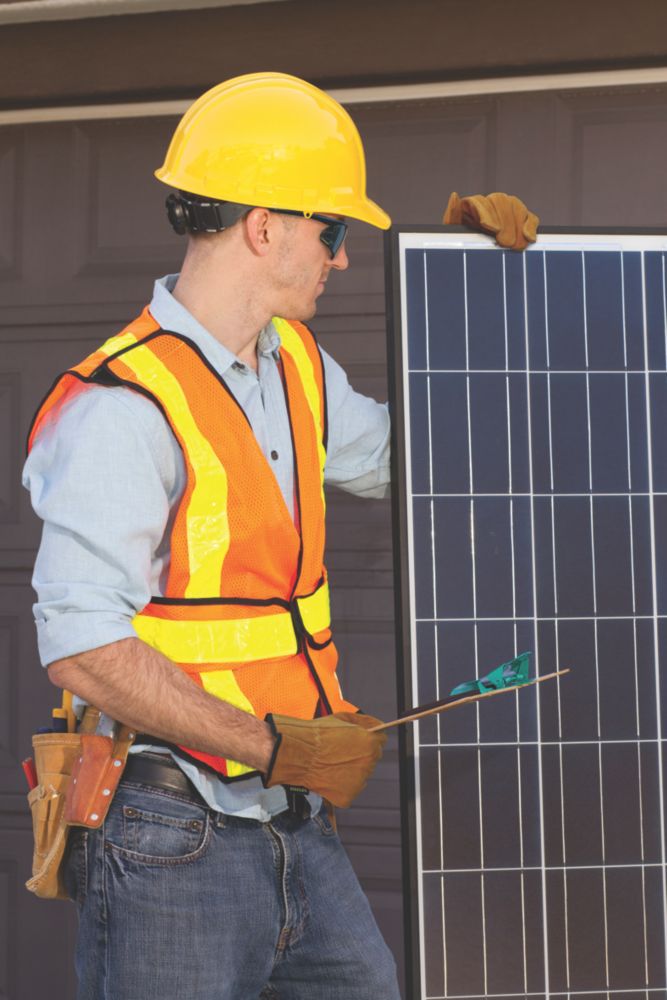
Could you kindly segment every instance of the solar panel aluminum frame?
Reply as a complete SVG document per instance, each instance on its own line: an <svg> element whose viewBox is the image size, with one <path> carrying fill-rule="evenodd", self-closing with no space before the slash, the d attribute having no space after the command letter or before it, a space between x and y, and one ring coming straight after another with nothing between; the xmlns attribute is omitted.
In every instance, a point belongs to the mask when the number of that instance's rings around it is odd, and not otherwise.
<svg viewBox="0 0 667 1000"><path fill-rule="evenodd" d="M397 691L399 712L403 712L417 703L413 682L414 651L413 620L410 596L413 586L409 560L411 499L406 484L410 481L406 443L406 402L404 390L405 290L402 278L405 239L418 238L435 247L443 240L450 248L460 234L461 252L473 242L492 243L491 239L461 227L396 225L385 234L385 265L388 354L389 400L392 417L392 523L394 548L396 645L397 657ZM418 781L415 759L417 727L407 724L399 729L402 849L402 864L405 940L406 986L408 1000L419 1000L426 996L424 980L423 944L420 933L420 894ZM541 227L538 242L526 252L544 249L552 236L554 242L567 237L576 242L578 237L590 236L636 238L639 246L642 237L661 241L661 249L667 249L667 231L655 228L605 227L599 228Z"/></svg>

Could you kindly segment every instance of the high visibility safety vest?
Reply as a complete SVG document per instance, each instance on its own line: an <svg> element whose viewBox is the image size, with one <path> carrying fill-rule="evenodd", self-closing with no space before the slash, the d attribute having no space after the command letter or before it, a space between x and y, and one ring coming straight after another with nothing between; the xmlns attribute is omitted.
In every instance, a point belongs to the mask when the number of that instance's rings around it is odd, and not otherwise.
<svg viewBox="0 0 667 1000"><path fill-rule="evenodd" d="M326 456L326 401L322 359L312 333L304 325L276 318L273 322L281 338L280 363L294 451L295 518L290 515L274 475L255 438L246 415L222 379L191 340L160 328L146 308L138 319L79 364L59 377L37 412L29 437L29 450L36 437L87 384L129 387L147 396L160 408L183 452L187 483L173 520L170 539L171 558L164 596L155 596L132 620L138 637L171 659L208 692L262 719L268 711L303 718L356 708L342 697L336 673L337 653L331 635L328 585L323 560L325 537L324 467ZM238 762L187 749L186 753L214 768L224 781L253 777L258 772Z"/></svg>

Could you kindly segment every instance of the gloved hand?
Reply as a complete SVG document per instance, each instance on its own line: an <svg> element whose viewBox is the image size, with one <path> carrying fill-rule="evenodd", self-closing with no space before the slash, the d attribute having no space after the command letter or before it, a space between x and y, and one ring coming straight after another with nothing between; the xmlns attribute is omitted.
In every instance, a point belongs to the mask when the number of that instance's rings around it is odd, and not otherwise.
<svg viewBox="0 0 667 1000"><path fill-rule="evenodd" d="M477 195L461 198L453 191L442 219L445 224L462 224L494 235L498 244L503 247L514 250L523 250L530 242L535 242L540 218L530 211L518 197L498 192L487 196Z"/></svg>
<svg viewBox="0 0 667 1000"><path fill-rule="evenodd" d="M358 713L341 712L320 718L305 720L279 715L267 715L266 720L271 726L277 738L275 749L264 782L265 786L286 785L301 786L318 793L336 806L347 807L362 790L380 757L387 738L385 734L368 732L368 728L381 724L380 720Z"/></svg>

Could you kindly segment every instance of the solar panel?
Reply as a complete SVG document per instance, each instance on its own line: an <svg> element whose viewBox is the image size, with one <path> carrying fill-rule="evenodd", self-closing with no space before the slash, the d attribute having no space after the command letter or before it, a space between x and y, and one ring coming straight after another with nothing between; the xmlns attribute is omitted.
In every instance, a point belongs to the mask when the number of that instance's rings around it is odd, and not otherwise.
<svg viewBox="0 0 667 1000"><path fill-rule="evenodd" d="M667 352L666 235L656 233L546 231L524 255L501 250L483 236L454 230L399 227L388 236L391 389L394 426L394 510L398 587L399 683L402 708L445 697L452 688L529 649L537 676L571 666L568 676L403 727L403 830L410 998L573 998L667 998L666 848L664 802L665 695L659 668L667 639Z"/></svg>

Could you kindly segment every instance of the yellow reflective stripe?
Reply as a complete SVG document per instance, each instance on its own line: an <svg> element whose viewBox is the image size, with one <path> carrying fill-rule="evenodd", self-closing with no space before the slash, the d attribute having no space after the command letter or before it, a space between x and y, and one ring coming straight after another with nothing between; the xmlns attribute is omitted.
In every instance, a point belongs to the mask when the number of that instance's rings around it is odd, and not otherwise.
<svg viewBox="0 0 667 1000"><path fill-rule="evenodd" d="M244 663L256 660L290 656L297 652L297 643L290 614L286 611L256 618L231 620L175 621L139 614L132 621L138 637L177 663L190 664L219 663Z"/></svg>
<svg viewBox="0 0 667 1000"><path fill-rule="evenodd" d="M297 598L297 602L303 623L306 630L311 636L330 626L330 603L328 582L325 581L313 594L306 597Z"/></svg>
<svg viewBox="0 0 667 1000"><path fill-rule="evenodd" d="M233 670L216 670L218 671L202 672L200 676L203 687L207 692L239 709L254 715L252 705L240 688L235 678ZM230 778L249 772L255 769L227 758L227 773Z"/></svg>
<svg viewBox="0 0 667 1000"><path fill-rule="evenodd" d="M186 528L189 564L189 581L184 594L185 598L208 597L220 593L221 570L229 547L230 538L227 510L227 476L212 447L200 431L191 412L184 392L178 380L147 346L141 345L119 358L161 402L185 444L187 456L194 471L195 481L186 515Z"/></svg>
<svg viewBox="0 0 667 1000"><path fill-rule="evenodd" d="M295 655L298 648L291 615L286 610L258 617L229 620L169 620L141 613L134 617L133 624L138 637L176 662L186 664L225 663L248 663L254 661ZM304 626L311 636L330 627L329 587L326 580L314 594L296 599Z"/></svg>
<svg viewBox="0 0 667 1000"><path fill-rule="evenodd" d="M319 388L311 360L301 338L287 321L278 317L273 317L272 321L281 339L282 344L294 360L300 375L302 384L315 427L321 476L323 481L326 454L323 444L323 430L321 416L321 400Z"/></svg>
<svg viewBox="0 0 667 1000"><path fill-rule="evenodd" d="M132 344L137 342L136 336L129 331L122 334L115 335L108 339L98 350L108 356L117 352L127 347Z"/></svg>

